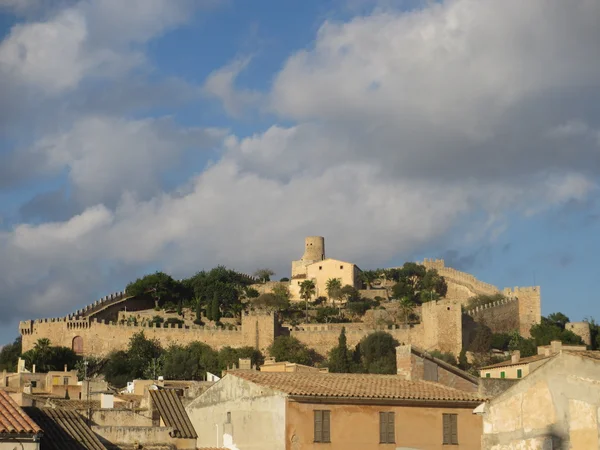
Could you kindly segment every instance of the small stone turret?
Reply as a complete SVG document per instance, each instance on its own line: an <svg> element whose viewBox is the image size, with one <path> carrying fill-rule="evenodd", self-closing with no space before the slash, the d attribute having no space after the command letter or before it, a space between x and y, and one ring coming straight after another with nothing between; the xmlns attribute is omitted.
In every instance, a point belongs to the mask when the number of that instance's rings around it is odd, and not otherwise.
<svg viewBox="0 0 600 450"><path fill-rule="evenodd" d="M326 259L325 258L325 246L324 237L318 236L311 236L305 238L305 250L303 255L301 259L303 261L310 261L312 262Z"/></svg>
<svg viewBox="0 0 600 450"><path fill-rule="evenodd" d="M592 342L591 341L591 332L590 327L588 322L570 322L565 325L566 330L572 331L575 334L581 337L585 345L591 346Z"/></svg>

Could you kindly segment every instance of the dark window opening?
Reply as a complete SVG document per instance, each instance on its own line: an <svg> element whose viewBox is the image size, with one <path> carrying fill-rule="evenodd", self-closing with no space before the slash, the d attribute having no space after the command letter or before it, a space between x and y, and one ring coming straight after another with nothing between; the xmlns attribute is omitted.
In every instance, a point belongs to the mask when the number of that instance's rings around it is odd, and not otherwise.
<svg viewBox="0 0 600 450"><path fill-rule="evenodd" d="M457 421L458 415L456 414L443 414L443 445L458 445Z"/></svg>

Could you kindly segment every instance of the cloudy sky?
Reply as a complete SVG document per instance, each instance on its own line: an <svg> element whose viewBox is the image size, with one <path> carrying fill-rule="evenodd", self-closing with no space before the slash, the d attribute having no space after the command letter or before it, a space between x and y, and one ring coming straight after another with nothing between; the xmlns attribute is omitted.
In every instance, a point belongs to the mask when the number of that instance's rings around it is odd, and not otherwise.
<svg viewBox="0 0 600 450"><path fill-rule="evenodd" d="M0 0L0 345L16 337L18 320L62 315L117 289L144 273L162 269L180 278L221 263L247 273L264 266L276 269L278 278L289 274L289 262L302 254L304 235L325 235L328 256L354 261L364 268L395 265L425 257L441 257L454 266L499 286L542 285L543 312L563 311L574 320L600 316L597 294L600 211L598 196L600 169L600 3L596 0L451 0L447 1L281 0Z"/></svg>

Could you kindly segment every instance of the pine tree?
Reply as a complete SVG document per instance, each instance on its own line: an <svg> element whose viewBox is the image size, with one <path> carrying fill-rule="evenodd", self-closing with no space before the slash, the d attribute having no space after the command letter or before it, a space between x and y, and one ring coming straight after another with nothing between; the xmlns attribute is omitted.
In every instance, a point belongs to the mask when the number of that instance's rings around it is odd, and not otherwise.
<svg viewBox="0 0 600 450"><path fill-rule="evenodd" d="M197 324L201 324L202 322L202 298L200 297L199 296L196 300L196 318L194 322Z"/></svg>
<svg viewBox="0 0 600 450"><path fill-rule="evenodd" d="M328 367L330 372L339 373L348 373L352 372L351 356L347 345L347 341L345 331L345 327L343 327L339 336L338 345L331 350L330 354Z"/></svg>
<svg viewBox="0 0 600 450"><path fill-rule="evenodd" d="M219 301L218 296L215 292L213 299L212 304L210 309L212 310L211 312L212 320L216 323L220 322L221 314L219 305Z"/></svg>

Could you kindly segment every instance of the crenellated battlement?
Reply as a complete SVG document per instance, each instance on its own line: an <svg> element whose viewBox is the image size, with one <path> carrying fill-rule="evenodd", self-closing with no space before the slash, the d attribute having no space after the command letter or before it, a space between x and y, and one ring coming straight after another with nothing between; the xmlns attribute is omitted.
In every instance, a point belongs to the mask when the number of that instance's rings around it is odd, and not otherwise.
<svg viewBox="0 0 600 450"><path fill-rule="evenodd" d="M483 305L477 306L473 308L464 310L464 312L472 317L476 316L480 312L489 309L499 307L511 303L518 301L517 297L505 297L504 299L496 301Z"/></svg>

